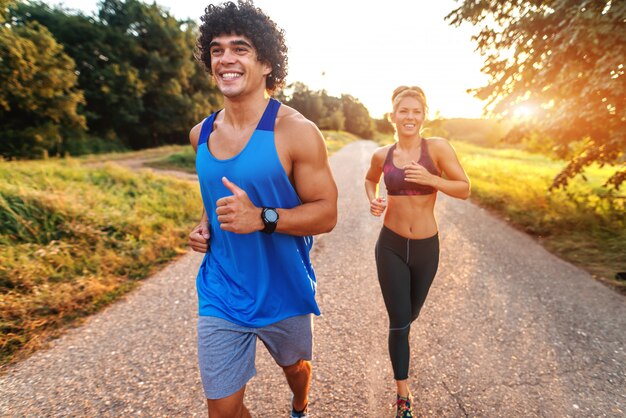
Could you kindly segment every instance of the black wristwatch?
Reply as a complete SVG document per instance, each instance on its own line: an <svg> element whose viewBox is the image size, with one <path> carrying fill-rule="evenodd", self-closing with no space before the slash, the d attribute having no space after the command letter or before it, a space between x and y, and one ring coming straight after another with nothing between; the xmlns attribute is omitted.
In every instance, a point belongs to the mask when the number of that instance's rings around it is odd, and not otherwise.
<svg viewBox="0 0 626 418"><path fill-rule="evenodd" d="M275 208L263 207L261 214L261 218L264 224L264 229L261 231L267 234L271 234L275 231L279 217L278 213Z"/></svg>

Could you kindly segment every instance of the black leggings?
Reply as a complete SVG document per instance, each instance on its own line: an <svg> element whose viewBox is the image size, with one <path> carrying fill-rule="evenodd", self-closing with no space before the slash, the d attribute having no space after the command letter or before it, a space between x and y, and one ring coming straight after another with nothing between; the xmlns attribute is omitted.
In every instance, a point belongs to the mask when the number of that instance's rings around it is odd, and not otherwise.
<svg viewBox="0 0 626 418"><path fill-rule="evenodd" d="M439 243L438 234L426 239L408 239L403 237L383 226L376 244L375 253L379 281L389 318L390 326L388 342L390 354L395 380L403 380L408 378L409 358L409 337L410 325L418 316L427 296L430 287L437 271L439 258Z"/></svg>

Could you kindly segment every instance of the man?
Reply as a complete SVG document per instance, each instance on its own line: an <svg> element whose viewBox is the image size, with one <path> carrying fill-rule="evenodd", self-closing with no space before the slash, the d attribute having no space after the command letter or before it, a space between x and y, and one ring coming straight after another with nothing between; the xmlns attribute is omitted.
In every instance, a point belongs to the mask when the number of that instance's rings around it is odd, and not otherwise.
<svg viewBox="0 0 626 418"><path fill-rule="evenodd" d="M296 111L270 98L269 94L285 82L287 61L283 32L261 11L247 1L210 6L205 9L197 45L200 59L223 95L224 108L197 125L190 131L190 141L196 151L196 165L205 209L200 222L190 234L190 246L196 251L206 253L197 277L199 305L198 338L199 362L210 418L251 417L243 402L246 383L255 375L254 359L257 336L261 339L277 363L282 367L292 392L291 417L306 417L311 376L312 334L312 314L320 314L315 299L316 280L309 258L313 235L331 231L337 221L337 189L329 167L324 140L316 126Z"/></svg>

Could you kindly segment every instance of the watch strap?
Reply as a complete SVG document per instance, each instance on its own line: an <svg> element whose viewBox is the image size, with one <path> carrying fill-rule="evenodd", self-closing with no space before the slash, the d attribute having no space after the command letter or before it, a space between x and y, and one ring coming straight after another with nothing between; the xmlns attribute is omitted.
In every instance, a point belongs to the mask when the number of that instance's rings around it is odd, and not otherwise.
<svg viewBox="0 0 626 418"><path fill-rule="evenodd" d="M269 234L273 233L276 229L279 217L278 213L275 208L267 207L263 207L261 214L261 218L263 222L264 226L262 232ZM268 213L270 210L276 218L272 222L268 217L267 211Z"/></svg>

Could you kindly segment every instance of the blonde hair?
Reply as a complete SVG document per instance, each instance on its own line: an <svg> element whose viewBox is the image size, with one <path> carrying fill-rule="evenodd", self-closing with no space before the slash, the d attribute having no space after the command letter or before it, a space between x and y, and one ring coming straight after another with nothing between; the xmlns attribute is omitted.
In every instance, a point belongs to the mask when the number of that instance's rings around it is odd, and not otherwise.
<svg viewBox="0 0 626 418"><path fill-rule="evenodd" d="M397 110L398 105L401 100L406 97L414 97L423 105L425 116L428 111L428 107L425 95L423 91L420 87L414 86L398 86L393 92L391 99L393 112Z"/></svg>

